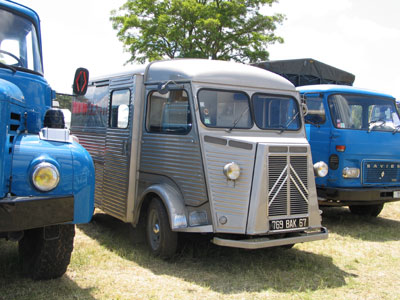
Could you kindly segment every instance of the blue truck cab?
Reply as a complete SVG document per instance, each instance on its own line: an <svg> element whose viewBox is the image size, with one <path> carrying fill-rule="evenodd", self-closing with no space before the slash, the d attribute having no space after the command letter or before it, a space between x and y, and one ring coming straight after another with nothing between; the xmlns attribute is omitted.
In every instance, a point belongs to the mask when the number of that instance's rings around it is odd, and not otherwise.
<svg viewBox="0 0 400 300"><path fill-rule="evenodd" d="M313 162L324 161L329 167L328 175L322 178L316 178L316 182L319 204L323 206L348 206L352 213L369 216L377 216L381 211L385 202L400 201L400 125L399 114L394 97L388 94L352 87L355 77L350 73L310 58L261 62L254 65L285 77L295 85L308 109L308 113L305 117L307 137L311 146Z"/></svg>
<svg viewBox="0 0 400 300"><path fill-rule="evenodd" d="M328 177L316 178L317 189L320 204L348 206L353 213L373 216L377 216L382 209L385 202L396 201L400 200L400 119L395 100L391 95L343 85L310 85L297 88L301 95L305 96L309 112L305 118L308 139L311 145L313 161L325 161L329 167Z"/></svg>
<svg viewBox="0 0 400 300"><path fill-rule="evenodd" d="M94 172L93 161L88 153L64 127L64 121L61 111L52 108L52 101L56 95L43 76L42 54L39 16L34 11L15 2L0 0L0 220L0 237L18 241L23 272L35 279L47 279L59 277L64 274L70 261L75 231L74 224L90 222L94 207Z"/></svg>

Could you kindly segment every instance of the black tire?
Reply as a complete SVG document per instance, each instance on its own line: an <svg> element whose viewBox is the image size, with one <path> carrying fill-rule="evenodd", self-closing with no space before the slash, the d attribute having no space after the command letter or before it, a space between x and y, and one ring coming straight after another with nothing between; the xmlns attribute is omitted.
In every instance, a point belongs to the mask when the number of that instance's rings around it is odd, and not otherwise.
<svg viewBox="0 0 400 300"><path fill-rule="evenodd" d="M23 273L35 280L46 280L60 277L65 273L70 262L71 255L73 248L73 241L75 233L75 228L73 224L68 224L66 225L60 225L50 226L46 228L47 239L44 238L45 232L44 228L38 228L25 231L24 236L19 242L19 254ZM52 238L48 238L52 235Z"/></svg>
<svg viewBox="0 0 400 300"><path fill-rule="evenodd" d="M351 212L351 213L359 215L366 216L377 217L382 210L384 205L385 204L376 204L374 205L350 205L349 208Z"/></svg>
<svg viewBox="0 0 400 300"><path fill-rule="evenodd" d="M174 256L177 250L178 242L178 236L177 232L173 232L170 225L168 215L161 200L157 198L153 198L148 208L146 219L146 238L147 244L152 254L161 258L168 259Z"/></svg>

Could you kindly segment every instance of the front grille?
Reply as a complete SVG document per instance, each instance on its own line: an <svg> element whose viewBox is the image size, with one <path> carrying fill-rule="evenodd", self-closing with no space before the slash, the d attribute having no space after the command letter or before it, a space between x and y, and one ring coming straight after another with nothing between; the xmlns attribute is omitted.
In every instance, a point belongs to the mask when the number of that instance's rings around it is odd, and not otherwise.
<svg viewBox="0 0 400 300"><path fill-rule="evenodd" d="M376 184L383 183L388 184L390 183L395 184L400 182L400 161L363 161L363 184Z"/></svg>
<svg viewBox="0 0 400 300"><path fill-rule="evenodd" d="M268 216L285 216L308 213L308 171L307 169L308 165L307 156L291 155L272 155L268 157Z"/></svg>

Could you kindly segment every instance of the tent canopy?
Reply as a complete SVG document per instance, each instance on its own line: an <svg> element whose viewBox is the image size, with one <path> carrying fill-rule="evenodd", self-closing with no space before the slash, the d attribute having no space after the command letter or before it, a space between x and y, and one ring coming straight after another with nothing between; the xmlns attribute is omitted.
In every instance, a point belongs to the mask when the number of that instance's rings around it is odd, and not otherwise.
<svg viewBox="0 0 400 300"><path fill-rule="evenodd" d="M253 65L267 70L282 76L286 78L296 86L319 84L333 84L352 85L355 79L355 75L310 58L301 59L281 60L263 62L251 64Z"/></svg>

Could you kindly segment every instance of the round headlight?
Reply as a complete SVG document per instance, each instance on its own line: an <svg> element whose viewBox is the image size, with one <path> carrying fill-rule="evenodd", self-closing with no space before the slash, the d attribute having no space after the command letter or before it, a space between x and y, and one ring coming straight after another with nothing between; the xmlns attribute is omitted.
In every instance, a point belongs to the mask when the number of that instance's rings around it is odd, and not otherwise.
<svg viewBox="0 0 400 300"><path fill-rule="evenodd" d="M240 175L240 168L238 164L234 162L233 162L226 164L223 171L226 177L231 180L237 180Z"/></svg>
<svg viewBox="0 0 400 300"><path fill-rule="evenodd" d="M328 173L328 167L326 163L322 161L321 161L314 164L314 172L315 176L320 177L325 177Z"/></svg>
<svg viewBox="0 0 400 300"><path fill-rule="evenodd" d="M38 190L43 191L49 191L53 189L58 185L59 181L59 172L58 170L53 164L45 162L41 162L43 163L40 163L36 166L32 175L32 181L34 185Z"/></svg>

